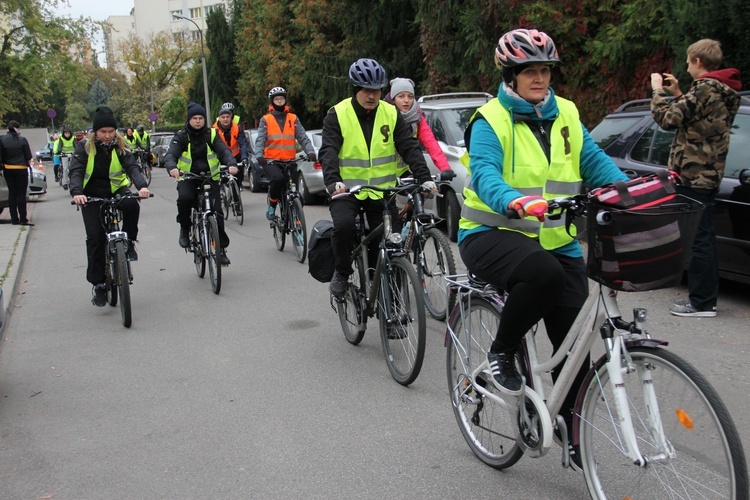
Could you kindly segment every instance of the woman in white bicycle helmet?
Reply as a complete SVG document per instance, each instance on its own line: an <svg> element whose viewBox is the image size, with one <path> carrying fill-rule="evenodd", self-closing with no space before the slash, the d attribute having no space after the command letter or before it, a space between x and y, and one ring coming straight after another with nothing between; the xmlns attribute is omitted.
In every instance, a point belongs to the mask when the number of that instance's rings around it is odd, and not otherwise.
<svg viewBox="0 0 750 500"><path fill-rule="evenodd" d="M509 293L497 334L487 357L497 386L510 393L519 393L523 381L515 366L514 357L525 333L542 318L554 349L559 347L588 295L587 275L580 245L558 221L545 220L548 199L579 194L582 185L599 186L627 178L595 143L581 123L575 103L556 96L550 85L553 67L561 63L551 36L535 29L517 29L502 35L493 55L503 77L497 97L480 108L472 118L465 135L471 182L464 190L465 201L459 226L459 251L468 269L482 279ZM575 387L565 402L562 415L570 421L576 393ZM585 367L577 380L576 388L585 374Z"/></svg>

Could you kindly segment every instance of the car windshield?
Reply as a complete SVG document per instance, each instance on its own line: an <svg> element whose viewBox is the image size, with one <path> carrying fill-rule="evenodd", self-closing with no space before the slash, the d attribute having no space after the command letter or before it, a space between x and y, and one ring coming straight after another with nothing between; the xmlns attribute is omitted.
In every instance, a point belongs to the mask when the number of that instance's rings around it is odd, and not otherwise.
<svg viewBox="0 0 750 500"><path fill-rule="evenodd" d="M737 114L734 121L731 131L730 143L725 170L725 176L732 178L739 178L739 175L742 170L748 168L748 164L747 160L750 156L750 115L741 114Z"/></svg>
<svg viewBox="0 0 750 500"><path fill-rule="evenodd" d="M465 147L464 132L468 126L470 119L480 104L475 106L450 109L443 109L438 112L434 110L430 125L436 139L452 146Z"/></svg>
<svg viewBox="0 0 750 500"><path fill-rule="evenodd" d="M632 126L642 118L640 117L626 117L624 118L619 118L605 119L598 125L594 129L590 131L590 135L593 139L601 148L605 148Z"/></svg>

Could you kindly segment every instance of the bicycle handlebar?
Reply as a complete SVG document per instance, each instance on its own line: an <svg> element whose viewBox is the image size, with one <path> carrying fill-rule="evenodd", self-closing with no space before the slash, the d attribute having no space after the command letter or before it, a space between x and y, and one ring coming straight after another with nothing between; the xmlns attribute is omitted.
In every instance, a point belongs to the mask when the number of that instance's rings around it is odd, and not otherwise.
<svg viewBox="0 0 750 500"><path fill-rule="evenodd" d="M93 197L87 196L87 203L92 202L100 202L104 204L110 204L114 205L125 199L146 199L135 193L130 192L125 194L118 194L111 198L107 198ZM149 193L148 199L154 197L154 193ZM75 201L71 200L70 205L77 205Z"/></svg>

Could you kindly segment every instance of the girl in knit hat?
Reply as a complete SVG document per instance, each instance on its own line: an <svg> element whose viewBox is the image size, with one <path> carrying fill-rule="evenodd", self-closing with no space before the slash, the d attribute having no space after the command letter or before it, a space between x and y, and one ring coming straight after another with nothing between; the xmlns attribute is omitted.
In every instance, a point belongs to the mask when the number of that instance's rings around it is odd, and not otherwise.
<svg viewBox="0 0 750 500"><path fill-rule="evenodd" d="M440 170L442 179L452 179L455 175L451 168L445 155L440 147L421 110L415 98L414 83L411 79L403 78L394 78L391 82L391 89L385 100L395 106L405 120L412 128L413 133L425 148L436 167Z"/></svg>

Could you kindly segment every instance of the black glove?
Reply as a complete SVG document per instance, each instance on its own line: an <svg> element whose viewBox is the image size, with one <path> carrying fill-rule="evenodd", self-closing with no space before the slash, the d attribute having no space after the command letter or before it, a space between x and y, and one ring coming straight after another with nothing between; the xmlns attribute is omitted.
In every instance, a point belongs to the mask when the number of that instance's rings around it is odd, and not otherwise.
<svg viewBox="0 0 750 500"><path fill-rule="evenodd" d="M317 160L317 156L314 152L309 154L308 153L308 157L309 161L316 162Z"/></svg>
<svg viewBox="0 0 750 500"><path fill-rule="evenodd" d="M443 181L449 181L455 178L456 176L455 172L451 169L441 171L440 176L440 180Z"/></svg>
<svg viewBox="0 0 750 500"><path fill-rule="evenodd" d="M267 162L266 158L261 156L262 157L258 157L257 159L260 166L264 166L268 163Z"/></svg>

